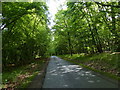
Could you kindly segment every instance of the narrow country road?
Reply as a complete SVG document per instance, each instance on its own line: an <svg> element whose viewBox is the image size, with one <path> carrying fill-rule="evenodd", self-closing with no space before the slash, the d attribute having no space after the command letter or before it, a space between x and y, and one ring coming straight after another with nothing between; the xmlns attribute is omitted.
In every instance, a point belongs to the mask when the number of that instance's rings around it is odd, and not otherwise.
<svg viewBox="0 0 120 90"><path fill-rule="evenodd" d="M107 79L102 76L97 74L94 72L87 69L83 68L78 65L75 65L67 61L61 59L55 56L51 56L51 59L48 65L48 67L46 73L45 79L43 84L43 88L118 88L118 86L117 82L112 82L111 80Z"/></svg>

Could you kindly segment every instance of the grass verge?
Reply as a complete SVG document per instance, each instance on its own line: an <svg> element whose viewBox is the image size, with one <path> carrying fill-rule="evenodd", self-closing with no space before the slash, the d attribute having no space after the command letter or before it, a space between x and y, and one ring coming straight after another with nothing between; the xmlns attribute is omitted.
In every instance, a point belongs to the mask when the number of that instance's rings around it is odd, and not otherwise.
<svg viewBox="0 0 120 90"><path fill-rule="evenodd" d="M83 53L79 54L73 54L73 56L68 55L70 54L66 55L60 55L58 56L65 60L69 61L73 63L78 64L84 67L99 73L106 76L116 80L120 80L120 69L119 65L120 67L119 63L120 64L119 62L120 58L120 54L108 53L102 53L98 54L86 55Z"/></svg>
<svg viewBox="0 0 120 90"><path fill-rule="evenodd" d="M42 59L40 60L38 59L33 62L27 65L15 68L10 71L6 71L4 72L3 70L2 77L2 81L3 85L2 83L2 88L27 88L28 86L36 75L42 70L45 64L46 64L48 60L46 59Z"/></svg>

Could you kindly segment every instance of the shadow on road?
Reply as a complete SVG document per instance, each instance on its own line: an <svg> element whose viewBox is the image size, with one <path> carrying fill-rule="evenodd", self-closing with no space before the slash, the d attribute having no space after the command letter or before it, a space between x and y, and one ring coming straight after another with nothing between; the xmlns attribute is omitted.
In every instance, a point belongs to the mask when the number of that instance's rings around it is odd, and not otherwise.
<svg viewBox="0 0 120 90"><path fill-rule="evenodd" d="M61 59L55 56L52 56L48 66L46 75L44 83L43 88L118 88L118 85L103 78L98 75L92 71L89 70L78 65L74 65L74 64L67 61Z"/></svg>

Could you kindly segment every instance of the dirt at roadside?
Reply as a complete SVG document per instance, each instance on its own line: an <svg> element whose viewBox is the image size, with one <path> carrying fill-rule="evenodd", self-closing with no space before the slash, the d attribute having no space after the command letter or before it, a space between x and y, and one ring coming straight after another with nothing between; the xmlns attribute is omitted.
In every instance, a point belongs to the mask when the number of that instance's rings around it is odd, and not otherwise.
<svg viewBox="0 0 120 90"><path fill-rule="evenodd" d="M106 65L102 63L98 62L91 61L83 63L81 63L92 68L98 70L105 72L107 72L117 76L120 76L120 71L119 70L115 68L110 68L109 65L108 67L106 63Z"/></svg>
<svg viewBox="0 0 120 90"><path fill-rule="evenodd" d="M42 69L40 73L38 73L38 74L28 86L28 90L30 88L42 88L43 82L45 77L46 71L49 61L50 60L48 60Z"/></svg>
<svg viewBox="0 0 120 90"><path fill-rule="evenodd" d="M40 77L39 83L40 81L41 83L41 87L42 85L42 80L44 77L45 70L49 61L49 58L45 58L47 59L44 59L45 63L43 65L39 66L41 64L33 63L29 64L25 69L25 72L27 73L21 73L21 74L17 76L15 81L8 81L7 83L3 83L3 87L2 88L10 90L13 90L17 87L21 85L21 83L25 82L27 78L31 77L31 75L32 77L34 73L38 73L38 75L36 77L39 75ZM36 72L35 70L37 69L37 71L39 70L39 72ZM30 86L32 85L28 85L28 87Z"/></svg>

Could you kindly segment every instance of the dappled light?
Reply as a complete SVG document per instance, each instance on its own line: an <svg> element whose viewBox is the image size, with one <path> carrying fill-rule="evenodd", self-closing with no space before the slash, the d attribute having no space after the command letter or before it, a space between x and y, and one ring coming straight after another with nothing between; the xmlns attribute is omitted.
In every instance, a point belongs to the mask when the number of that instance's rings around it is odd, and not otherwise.
<svg viewBox="0 0 120 90"><path fill-rule="evenodd" d="M0 73L2 83L2 88L14 90L14 88L115 88L118 86L118 82L115 80L120 80L120 31L120 17L119 12L120 6L120 2L85 2L84 0L80 2L79 1L75 2L76 1L71 2L68 0L46 0L43 2L33 2L36 0L30 0L30 2L20 2L18 0L12 0L13 2L3 0L0 3L0 11L2 8L2 12L0 12L0 18L2 22L0 22L0 59L2 59L0 66L2 69ZM110 80L106 79L110 77ZM19 2L14 2L14 1L18 1Z"/></svg>
<svg viewBox="0 0 120 90"><path fill-rule="evenodd" d="M99 75L98 75L94 72L84 68L78 65L75 65L72 63L65 61L64 60L59 58L55 56L51 56L51 61L50 61L48 66L47 71L45 78L44 85L43 83L43 88L68 88L66 87L71 88L75 88L73 87L78 88L107 88L112 87L114 88L118 86L113 85L115 84L110 83L103 78L99 77ZM54 81L57 84L53 84ZM107 84L112 86L105 86L108 85ZM104 84L105 82L106 84L106 85ZM72 82L72 86L71 84Z"/></svg>

